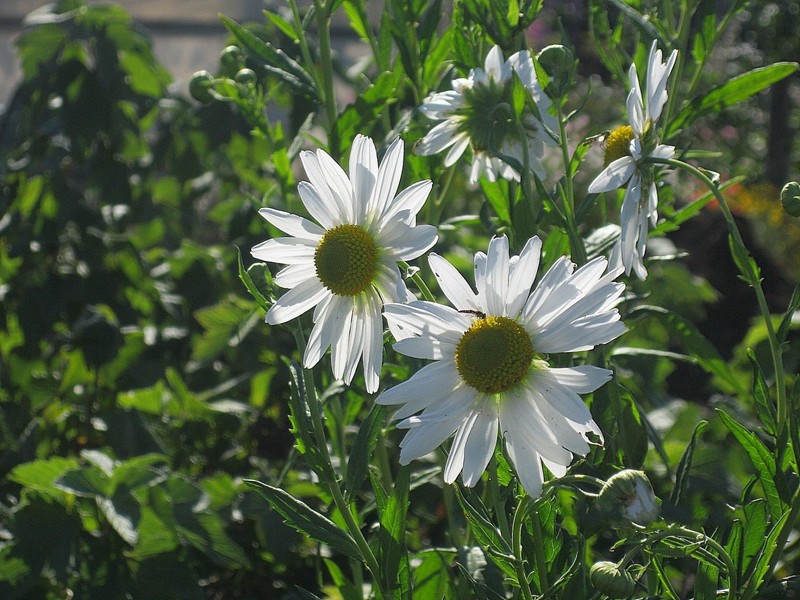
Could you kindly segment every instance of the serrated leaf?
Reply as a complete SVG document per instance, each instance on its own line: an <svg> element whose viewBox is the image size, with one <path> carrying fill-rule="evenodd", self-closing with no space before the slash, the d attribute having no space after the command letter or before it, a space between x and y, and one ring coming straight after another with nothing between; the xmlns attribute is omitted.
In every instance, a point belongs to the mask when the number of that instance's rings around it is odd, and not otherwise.
<svg viewBox="0 0 800 600"><path fill-rule="evenodd" d="M777 548L777 541L783 529L786 525L791 511L786 510L776 521L770 532L765 540L761 551L753 565L752 573L749 578L748 584L748 588L754 589L758 589L768 573L774 552L781 549Z"/></svg>
<svg viewBox="0 0 800 600"><path fill-rule="evenodd" d="M762 549L767 531L769 520L767 503L762 499L756 499L744 506L745 519L743 525L742 553L737 564L742 571L746 572L749 565Z"/></svg>
<svg viewBox="0 0 800 600"><path fill-rule="evenodd" d="M273 508L277 512L283 516L287 525L312 538L351 558L360 559L361 555L357 546L350 534L338 527L334 522L283 490L255 480L245 480L245 483L255 489Z"/></svg>
<svg viewBox="0 0 800 600"><path fill-rule="evenodd" d="M768 66L755 69L740 75L719 86L714 88L706 94L690 102L676 117L669 126L665 137L669 138L701 116L711 113L719 112L723 109L734 105L747 99L777 82L791 75L798 70L798 63L779 62Z"/></svg>
<svg viewBox="0 0 800 600"><path fill-rule="evenodd" d="M125 493L117 494L111 498L101 497L97 497L96 500L98 507L104 515L111 526L125 542L133 546L137 545L138 539L138 533L137 528L140 517L140 510L138 504L130 494Z"/></svg>
<svg viewBox="0 0 800 600"><path fill-rule="evenodd" d="M503 538L499 530L490 520L487 512L478 498L474 496L469 502L459 486L454 486L455 494L458 501L463 510L471 531L479 545L483 548L487 549L487 553L508 578L517 583L517 578L513 554L508 542ZM489 552L490 548L493 552Z"/></svg>
<svg viewBox="0 0 800 600"><path fill-rule="evenodd" d="M482 177L479 181L480 186L486 200L503 224L511 225L510 201L511 203L507 181L500 179L494 182L489 182L486 178Z"/></svg>
<svg viewBox="0 0 800 600"><path fill-rule="evenodd" d="M165 455L152 453L138 456L120 463L114 467L108 486L108 493L113 496L117 489L121 487L131 490L141 486L150 486L155 485L166 479L168 475L165 469L155 467L154 465L167 465L168 459Z"/></svg>
<svg viewBox="0 0 800 600"><path fill-rule="evenodd" d="M756 471L756 475L762 486L768 504L771 517L776 520L784 513L785 505L781 499L775 480L776 472L775 457L757 437L756 435L747 429L722 410L718 410L721 419L737 440L747 454Z"/></svg>
<svg viewBox="0 0 800 600"><path fill-rule="evenodd" d="M196 513L192 512L183 514L181 519L177 523L177 532L193 546L205 554L216 563L228 569L250 568L250 561L244 552L226 533L222 522L218 515L208 512Z"/></svg>
<svg viewBox="0 0 800 600"><path fill-rule="evenodd" d="M769 388L757 358L752 349L748 348L747 355L753 370L753 377L752 392L757 413L766 433L774 435L777 430L776 425L777 420L776 409L770 397Z"/></svg>
<svg viewBox="0 0 800 600"><path fill-rule="evenodd" d="M444 549L434 548L417 553L414 557L415 567L413 573L413 580L414 600L440 600L444 598L454 598L456 593L451 566L457 555L456 551L451 549Z"/></svg>
<svg viewBox="0 0 800 600"><path fill-rule="evenodd" d="M345 498L349 501L357 494L367 475L367 471L379 436L382 430L385 414L385 409L382 405L374 404L368 415L361 424L357 433L348 459L345 490Z"/></svg>
<svg viewBox="0 0 800 600"><path fill-rule="evenodd" d="M670 496L669 502L676 506L680 501L681 495L685 487L697 442L702 434L708 426L708 422L704 420L696 424L689 443L685 449L678 464L676 471L676 478L675 485Z"/></svg>

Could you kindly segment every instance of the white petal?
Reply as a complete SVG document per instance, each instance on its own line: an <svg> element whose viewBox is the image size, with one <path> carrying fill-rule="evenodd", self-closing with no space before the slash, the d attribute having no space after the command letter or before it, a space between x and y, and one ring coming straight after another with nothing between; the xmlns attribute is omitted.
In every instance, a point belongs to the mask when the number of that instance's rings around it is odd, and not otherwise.
<svg viewBox="0 0 800 600"><path fill-rule="evenodd" d="M277 228L293 237L311 240L317 242L326 233L324 229L310 221L299 216L289 213L270 208L260 208L259 214Z"/></svg>
<svg viewBox="0 0 800 600"><path fill-rule="evenodd" d="M266 321L272 325L284 323L304 313L320 302L330 292L322 286L318 279L314 278L301 283L281 296L266 314Z"/></svg>
<svg viewBox="0 0 800 600"><path fill-rule="evenodd" d="M489 244L487 255L485 298L484 302L487 314L497 316L507 316L505 312L509 273L509 248L507 236L493 237Z"/></svg>
<svg viewBox="0 0 800 600"><path fill-rule="evenodd" d="M331 294L318 303L314 312L314 325L309 335L303 360L304 366L312 369L319 361L330 346L333 340L333 334L337 327L337 322L344 314L337 309L337 299L341 297Z"/></svg>
<svg viewBox="0 0 800 600"><path fill-rule="evenodd" d="M629 123L636 138L640 140L644 133L645 123L645 116L640 86L636 74L635 65L631 65L631 89L627 97L626 101Z"/></svg>
<svg viewBox="0 0 800 600"><path fill-rule="evenodd" d="M320 193L312 184L306 181L301 181L298 185L298 192L302 202L310 214L326 229L330 229L338 225L346 222L345 218L338 203L334 200L327 187L323 190L324 198Z"/></svg>
<svg viewBox="0 0 800 600"><path fill-rule="evenodd" d="M489 52L485 60L484 69L487 77L496 82L499 82L503 81L504 68L504 61L502 52L499 46L495 45Z"/></svg>
<svg viewBox="0 0 800 600"><path fill-rule="evenodd" d="M457 342L462 334L470 327L471 323L469 316L458 312L450 307L424 301L415 301L407 304L388 303L384 307L384 315L395 339L400 340L407 338L420 336L434 339Z"/></svg>
<svg viewBox="0 0 800 600"><path fill-rule="evenodd" d="M594 391L610 380L613 374L610 370L590 365L561 368L550 368L549 372L561 385L576 393L589 393Z"/></svg>
<svg viewBox="0 0 800 600"><path fill-rule="evenodd" d="M354 139L350 155L349 166L349 176L353 191L354 208L357 223L363 223L369 211L369 207L375 186L378 167L377 155L372 139L359 133Z"/></svg>
<svg viewBox="0 0 800 600"><path fill-rule="evenodd" d="M588 189L589 193L595 193L606 192L620 188L629 180L635 171L637 165L631 156L624 156L615 160L611 163L593 180Z"/></svg>
<svg viewBox="0 0 800 600"><path fill-rule="evenodd" d="M481 311L482 307L478 302L475 294L464 278L452 264L442 257L434 253L430 253L428 257L428 262L432 272L436 278L440 288L449 301L459 310L474 310Z"/></svg>
<svg viewBox="0 0 800 600"><path fill-rule="evenodd" d="M388 263L383 261L378 263L378 270L373 281L373 285L380 295L383 304L394 302L404 303L408 301L410 294L395 262Z"/></svg>
<svg viewBox="0 0 800 600"><path fill-rule="evenodd" d="M356 208L353 189L351 183L343 169L325 152L319 148L316 153L321 172L334 197L337 198L347 223L354 223L361 224L357 219Z"/></svg>
<svg viewBox="0 0 800 600"><path fill-rule="evenodd" d="M414 149L417 154L424 156L435 154L447 148L456 142L455 134L457 133L458 125L458 121L453 119L449 119L437 125L416 144Z"/></svg>
<svg viewBox="0 0 800 600"><path fill-rule="evenodd" d="M577 352L591 349L600 344L606 343L622 335L625 331L625 326L619 319L619 314L615 312L608 312L594 315L590 315L574 321L567 327L559 327L536 334L534 339L537 352L546 353Z"/></svg>
<svg viewBox="0 0 800 600"><path fill-rule="evenodd" d="M517 258L510 267L509 280L506 303L508 316L515 317L520 314L529 295L538 270L542 243L537 235L528 240Z"/></svg>
<svg viewBox="0 0 800 600"><path fill-rule="evenodd" d="M334 377L338 380L344 380L351 349L351 339L353 328L355 305L351 298L342 298L342 300L350 300L346 303L342 302L339 309L341 316L336 322L336 329L332 332L331 347L331 364Z"/></svg>
<svg viewBox="0 0 800 600"><path fill-rule="evenodd" d="M377 176L377 183L367 209L367 215L379 215L387 211L389 207L396 203L395 197L402 173L404 146L402 139L397 138L387 150L380 164Z"/></svg>
<svg viewBox="0 0 800 600"><path fill-rule="evenodd" d="M477 298L483 312L486 312L486 303L485 299L486 293L486 271L487 257L485 253L479 251L475 253L473 260L474 266L475 287L477 292Z"/></svg>
<svg viewBox="0 0 800 600"><path fill-rule="evenodd" d="M364 315L365 323L364 328L363 365L366 389L368 393L375 393L379 388L383 354L383 321L381 313L381 304L380 299L376 297L368 304L366 314Z"/></svg>
<svg viewBox="0 0 800 600"><path fill-rule="evenodd" d="M391 255L392 260L408 261L417 258L431 248L437 242L437 229L432 225L419 225L411 228L403 223L399 223L392 235L386 238L382 236L379 242L384 252Z"/></svg>
<svg viewBox="0 0 800 600"><path fill-rule="evenodd" d="M470 139L468 135L464 134L460 134L455 137L455 141L446 155L443 163L445 167L450 167L461 157L469 145Z"/></svg>
<svg viewBox="0 0 800 600"><path fill-rule="evenodd" d="M343 197L332 189L333 181L329 181L328 169L324 169L320 161L320 157L324 156L328 158L327 162L336 164L320 149L317 153L306 151L300 153L301 161L310 183L304 186L302 181L298 186L298 191L309 212L327 229L331 227L326 221L337 224L348 223L353 223L353 212L352 199L350 195ZM306 189L301 189L309 185L316 191L317 198ZM346 178L341 168L336 165L337 169L341 172L339 178ZM323 216L327 212L329 217Z"/></svg>
<svg viewBox="0 0 800 600"><path fill-rule="evenodd" d="M404 419L436 403L443 398L450 396L461 383L455 364L452 359L444 359L426 365L414 374L410 379L384 391L375 399L376 403L384 405L404 405L391 417L395 420Z"/></svg>
<svg viewBox="0 0 800 600"><path fill-rule="evenodd" d="M675 155L675 147L670 145L659 144L650 154L651 157L666 159L672 159Z"/></svg>
<svg viewBox="0 0 800 600"><path fill-rule="evenodd" d="M307 264L293 264L284 268L276 274L273 280L276 285L283 288L292 288L304 281L308 279L317 279L315 270Z"/></svg>
<svg viewBox="0 0 800 600"><path fill-rule="evenodd" d="M251 250L251 255L260 260L285 264L308 265L314 276L316 272L313 267L313 258L316 247L316 243L311 240L304 240L297 238L276 238L265 241L255 246Z"/></svg>
<svg viewBox="0 0 800 600"><path fill-rule="evenodd" d="M405 223L412 226L416 224L415 216L423 206L432 188L432 183L429 179L414 183L399 194L385 206L380 214L379 220L381 225L394 219L401 214L412 216L410 218L406 218Z"/></svg>
<svg viewBox="0 0 800 600"><path fill-rule="evenodd" d="M427 117L434 120L440 120L446 118L462 104L462 98L460 93L455 90L449 90L447 91L434 94L428 97L419 108L420 112Z"/></svg>
<svg viewBox="0 0 800 600"><path fill-rule="evenodd" d="M362 355L365 342L364 330L366 325L364 312L363 299L359 297L354 304L354 309L352 314L350 334L346 350L347 360L343 376L343 380L348 386L352 381L358 364ZM334 340L333 345L345 342L342 340Z"/></svg>
<svg viewBox="0 0 800 600"><path fill-rule="evenodd" d="M466 486L471 487L478 483L493 454L496 447L499 422L497 404L492 398L480 405L480 410L476 409L474 413L476 415L469 434L463 446L462 454L463 470L463 481Z"/></svg>

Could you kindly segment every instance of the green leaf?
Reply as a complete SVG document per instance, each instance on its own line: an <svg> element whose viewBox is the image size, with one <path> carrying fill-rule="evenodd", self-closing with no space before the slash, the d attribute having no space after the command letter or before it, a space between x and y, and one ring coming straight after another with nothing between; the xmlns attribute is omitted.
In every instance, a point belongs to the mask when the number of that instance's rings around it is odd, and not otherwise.
<svg viewBox="0 0 800 600"><path fill-rule="evenodd" d="M800 306L800 283L795 288L786 311L777 332L777 339L779 344L783 344L786 342L795 314Z"/></svg>
<svg viewBox="0 0 800 600"><path fill-rule="evenodd" d="M469 502L460 486L456 485L454 488L457 499L463 510L471 531L477 542L486 552L503 572L508 577L514 582L518 582L516 573L514 556L507 540L504 539L499 530L491 521L485 508L479 498L473 494Z"/></svg>
<svg viewBox="0 0 800 600"><path fill-rule="evenodd" d="M480 186L486 200L492 208L502 223L508 225L512 224L510 209L511 200L510 199L510 193L508 184L505 180L499 179L494 182L490 182L482 176L479 181Z"/></svg>
<svg viewBox="0 0 800 600"><path fill-rule="evenodd" d="M96 502L99 508L111 526L125 542L133 546L137 545L138 539L138 533L137 529L140 518L140 509L138 504L130 494L126 493L119 493L110 498L104 497L97 497Z"/></svg>
<svg viewBox="0 0 800 600"><path fill-rule="evenodd" d="M729 234L729 246L732 258L740 273L739 278L746 282L750 286L755 287L758 283L760 279L760 271L757 264L750 254L746 247L737 242L733 236Z"/></svg>
<svg viewBox="0 0 800 600"><path fill-rule="evenodd" d="M776 519L783 515L785 507L777 488L775 480L776 472L775 457L757 437L756 435L747 429L722 410L718 410L721 419L748 455L756 471L756 475L762 486L768 504L771 517Z"/></svg>
<svg viewBox="0 0 800 600"><path fill-rule="evenodd" d="M254 312L254 304L233 294L229 294L217 303L211 306L195 311L194 316L204 330L202 336L193 340L191 360L204 361L217 357L226 348L236 346L252 327L260 320Z"/></svg>
<svg viewBox="0 0 800 600"><path fill-rule="evenodd" d="M168 474L164 468L157 468L153 465L167 466L168 456L152 453L134 457L115 466L108 487L108 494L113 495L120 486L130 490L143 486L151 487L165 480Z"/></svg>
<svg viewBox="0 0 800 600"><path fill-rule="evenodd" d="M670 496L669 502L676 506L680 501L681 495L684 490L688 477L694 453L698 440L707 427L709 422L703 420L696 425L691 437L690 441L683 453L677 467L675 485Z"/></svg>
<svg viewBox="0 0 800 600"><path fill-rule="evenodd" d="M747 348L747 355L753 370L753 376L752 393L755 403L755 407L760 420L764 427L765 432L773 436L777 430L776 426L777 418L776 409L770 397L769 388L755 353L751 348Z"/></svg>
<svg viewBox="0 0 800 600"><path fill-rule="evenodd" d="M264 10L263 12L265 16L289 38L297 43L299 39L298 33L293 25L278 13L268 10Z"/></svg>
<svg viewBox="0 0 800 600"><path fill-rule="evenodd" d="M76 495L76 496L94 498L101 497L107 497L109 488L109 477L97 466L92 465L70 471L62 475L55 483L55 487Z"/></svg>
<svg viewBox="0 0 800 600"><path fill-rule="evenodd" d="M779 62L765 67L758 68L733 78L727 82L714 88L702 97L696 98L683 109L669 125L665 137L669 138L701 116L711 113L719 112L723 109L734 105L747 99L777 82L791 75L798 70L798 63Z"/></svg>
<svg viewBox="0 0 800 600"><path fill-rule="evenodd" d="M456 598L456 593L451 566L457 555L455 550L434 548L417 553L414 557L414 561L417 565L414 570L413 575L414 600L440 600L444 598Z"/></svg>
<svg viewBox="0 0 800 600"><path fill-rule="evenodd" d="M248 291L262 309L266 312L270 309L271 303L261 292L253 280L250 271L254 265L249 269L245 271L243 264L240 250L237 246L238 271L239 277ZM255 263L261 265L260 271L270 274L263 263Z"/></svg>
<svg viewBox="0 0 800 600"><path fill-rule="evenodd" d="M332 581L343 600L363 600L363 594L355 587L354 583L345 577L340 567L333 560L325 558L324 562Z"/></svg>
<svg viewBox="0 0 800 600"><path fill-rule="evenodd" d="M740 569L745 572L753 559L759 554L763 547L769 521L768 506L766 502L762 499L756 499L744 506L745 517L744 522L742 544L742 553L737 563Z"/></svg>
<svg viewBox="0 0 800 600"><path fill-rule="evenodd" d="M392 585L392 597L398 599L405 599L410 598L411 581L407 550L405 540L409 499L410 467L404 465L399 471L392 492L380 516L379 543L379 563L381 568L383 580Z"/></svg>
<svg viewBox="0 0 800 600"><path fill-rule="evenodd" d="M220 16L224 25L254 60L261 62L265 68L297 91L312 99L317 99L316 89L313 78L300 65L281 50L274 47L269 43L263 40L225 15Z"/></svg>
<svg viewBox="0 0 800 600"><path fill-rule="evenodd" d="M133 549L127 555L134 560L141 561L151 557L170 552L177 548L179 541L175 532L174 523L171 527L164 523L154 511L149 506L142 506L137 529L138 541Z"/></svg>
<svg viewBox="0 0 800 600"><path fill-rule="evenodd" d="M786 510L776 521L770 532L765 540L760 553L753 563L753 568L748 580L748 588L753 589L758 589L761 585L768 574L772 557L776 550L782 550L777 547L777 540L783 530L787 525L787 521L792 511Z"/></svg>
<svg viewBox="0 0 800 600"><path fill-rule="evenodd" d="M179 534L193 546L202 552L220 566L230 569L250 568L250 561L244 552L226 533L222 522L217 514L209 512L183 512L176 528Z"/></svg>
<svg viewBox="0 0 800 600"><path fill-rule="evenodd" d="M162 415L164 406L171 396L163 381L159 380L156 384L150 387L126 391L118 393L117 398L117 403L121 408L133 409L147 414L158 415Z"/></svg>
<svg viewBox="0 0 800 600"><path fill-rule="evenodd" d="M361 424L351 449L347 464L347 469L345 491L345 497L349 502L357 494L366 477L370 461L383 426L385 414L385 406L374 404L368 415Z"/></svg>
<svg viewBox="0 0 800 600"><path fill-rule="evenodd" d="M351 558L360 559L361 555L355 542L350 535L322 514L314 510L300 500L296 499L283 490L255 480L245 480L246 484L254 488L273 508L277 512L283 516L287 524L302 533L320 542L328 545L333 549Z"/></svg>
<svg viewBox="0 0 800 600"><path fill-rule="evenodd" d="M9 475L8 479L28 488L40 491L52 491L57 480L64 474L79 467L78 459L72 458L54 457L44 460L39 460L19 465L13 469Z"/></svg>

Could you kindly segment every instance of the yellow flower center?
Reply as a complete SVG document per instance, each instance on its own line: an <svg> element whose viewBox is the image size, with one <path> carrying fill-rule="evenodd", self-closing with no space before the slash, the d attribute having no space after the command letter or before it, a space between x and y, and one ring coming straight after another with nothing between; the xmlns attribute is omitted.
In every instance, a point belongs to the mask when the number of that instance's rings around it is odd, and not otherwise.
<svg viewBox="0 0 800 600"><path fill-rule="evenodd" d="M617 127L610 132L605 142L605 151L604 166L607 166L617 159L630 155L630 143L634 137L634 133L630 125Z"/></svg>
<svg viewBox="0 0 800 600"><path fill-rule="evenodd" d="M529 334L519 323L506 317L489 316L476 320L462 336L456 348L455 359L457 369L463 381L478 391L489 394L498 394L511 389L521 382L530 368L534 355L534 348Z"/></svg>
<svg viewBox="0 0 800 600"><path fill-rule="evenodd" d="M378 263L378 251L373 239L361 226L345 223L325 232L316 249L314 259L317 275L322 284L334 294L344 296L356 296L368 289L376 274Z"/></svg>

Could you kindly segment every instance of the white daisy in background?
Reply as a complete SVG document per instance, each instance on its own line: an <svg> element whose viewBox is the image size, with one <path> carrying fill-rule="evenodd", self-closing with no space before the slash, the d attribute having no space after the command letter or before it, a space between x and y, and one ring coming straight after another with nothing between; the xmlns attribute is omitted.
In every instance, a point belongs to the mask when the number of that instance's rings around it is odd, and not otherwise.
<svg viewBox="0 0 800 600"><path fill-rule="evenodd" d="M444 471L445 482L452 483L461 472L465 486L476 485L496 448L498 433L504 438L508 455L526 492L534 498L541 494L544 464L555 477L563 476L575 455L583 456L589 451L588 433L603 436L578 394L594 391L610 379L613 372L596 366L550 367L548 354L586 351L617 338L625 329L615 306L625 286L613 281L622 269L607 270L607 259L600 257L577 269L565 256L556 261L531 293L540 260L541 242L537 236L529 240L519 255L511 258L506 237L492 239L487 254L479 253L473 258L477 294L450 263L432 252L428 262L443 291L455 308L424 301L386 305L384 311L390 330L397 340L394 349L410 357L434 360L406 381L381 393L375 402L387 405L403 404L393 417L402 420L397 427L409 429L401 443L401 465L426 455L455 433Z"/></svg>
<svg viewBox="0 0 800 600"><path fill-rule="evenodd" d="M649 53L646 83L646 103L643 98L635 64L630 66L629 77L631 87L626 104L630 125L618 127L610 133L606 141L605 168L589 186L589 193L609 192L627 184L620 215L621 232L619 240L612 253L611 263L624 265L626 274L630 275L631 269L643 281L648 274L643 264L649 222L654 226L657 221L658 198L653 165L643 163L646 158L673 158L675 151L674 146L659 144L654 126L667 100L667 82L677 58L677 50L673 51L666 62L662 62L662 54L654 40Z"/></svg>
<svg viewBox="0 0 800 600"><path fill-rule="evenodd" d="M332 350L332 369L335 377L349 384L362 358L367 392L377 392L383 354L383 327L381 308L385 302L404 302L415 298L407 289L396 263L415 259L433 246L437 239L436 227L416 224L416 215L426 200L432 185L430 181L417 182L396 195L403 164L403 142L399 139L391 144L379 166L374 143L370 138L359 135L354 140L350 156L349 177L329 155L322 150L301 152L300 157L310 182L299 182L298 191L303 204L319 225L299 216L271 208L261 208L259 214L280 230L292 236L268 240L252 248L252 254L256 259L288 265L277 274L274 280L277 285L290 289L267 312L266 319L269 324L285 323L314 307L314 325L308 339L304 357L305 367L313 367L330 346Z"/></svg>
<svg viewBox="0 0 800 600"><path fill-rule="evenodd" d="M495 45L486 57L484 68L473 68L467 78L455 79L452 83L452 90L434 94L427 98L419 109L429 119L442 120L414 148L419 155L433 155L449 148L444 161L445 167L454 164L469 146L472 150L473 159L469 181L475 183L483 173L489 181L495 181L498 176L510 180L519 180L519 173L496 155L501 154L509 156L524 164L523 144L527 146L529 166L539 177L543 177L542 159L547 145L553 147L556 143L533 114L527 114L522 124L525 134L523 139L513 108L513 73L517 74L522 83L530 92L546 125L551 131L559 129L557 120L548 113L551 103L538 82L529 50L517 52L504 62L500 48Z"/></svg>

